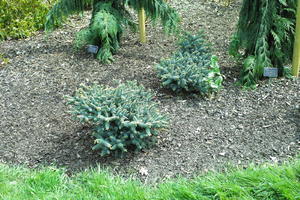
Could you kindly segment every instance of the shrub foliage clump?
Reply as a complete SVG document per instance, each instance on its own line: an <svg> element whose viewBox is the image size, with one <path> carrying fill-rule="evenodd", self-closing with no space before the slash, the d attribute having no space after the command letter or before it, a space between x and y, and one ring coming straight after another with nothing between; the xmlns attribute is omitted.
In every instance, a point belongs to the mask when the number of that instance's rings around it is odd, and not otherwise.
<svg viewBox="0 0 300 200"><path fill-rule="evenodd" d="M85 86L83 85L78 89L73 97L67 95L68 104L70 104L72 109L71 112L74 116L82 122L88 123L92 125L94 130L95 142L94 150L100 150L100 154L103 156L113 153L118 155L122 154L130 149L139 151L140 150L146 148L155 143L156 137L158 134L158 129L165 128L168 122L167 117L159 112L156 103L152 101L153 97L152 93L136 83L137 82L126 82L115 88L110 88L100 85Z"/></svg>
<svg viewBox="0 0 300 200"><path fill-rule="evenodd" d="M208 95L217 92L221 87L223 79L217 61L217 57L212 55L209 46L204 39L203 33L198 33L197 35L185 34L182 41L179 44L180 47L178 51L172 55L170 59L163 60L156 67L157 72L159 77L162 81L162 85L176 92L180 92L184 91L189 92L197 92L203 95Z"/></svg>
<svg viewBox="0 0 300 200"><path fill-rule="evenodd" d="M136 25L129 9L140 10L144 8L146 15L154 21L160 19L166 33L177 32L180 19L178 13L163 0L92 0L92 14L89 26L78 32L75 43L77 48L85 47L85 45L96 45L100 47L99 51L97 53L96 58L104 62L109 62L113 61L113 56L119 48L122 34L126 29L127 27L131 27L132 29L136 29ZM46 25L46 30L53 30L56 26L60 24L70 15L82 12L84 8L91 0L58 0L57 2L49 12L47 18Z"/></svg>
<svg viewBox="0 0 300 200"><path fill-rule="evenodd" d="M283 75L284 65L288 63L292 60L294 38L294 34L296 14L296 0L243 0L243 4L240 13L239 21L237 25L237 30L233 37L230 47L230 54L238 58L243 58L244 60L241 72L241 83L246 87L254 88L259 79L263 76L264 68L267 67L275 67L279 69L280 75Z"/></svg>
<svg viewBox="0 0 300 200"><path fill-rule="evenodd" d="M7 37L14 38L22 38L30 36L34 32L38 30L43 29L46 18L46 15L49 9L50 4L45 1L41 0L20 0L16 1L8 0L0 0L0 41L9 38Z"/></svg>

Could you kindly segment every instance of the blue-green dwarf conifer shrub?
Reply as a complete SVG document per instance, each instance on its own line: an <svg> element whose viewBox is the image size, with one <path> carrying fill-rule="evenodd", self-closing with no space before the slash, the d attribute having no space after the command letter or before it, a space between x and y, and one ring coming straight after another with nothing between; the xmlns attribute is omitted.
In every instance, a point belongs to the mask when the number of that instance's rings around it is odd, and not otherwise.
<svg viewBox="0 0 300 200"><path fill-rule="evenodd" d="M99 150L102 156L110 154L118 155L122 155L130 149L139 151L155 143L159 130L167 127L168 121L167 117L159 112L157 104L153 100L153 94L135 82L131 82L129 81L114 88L101 85L97 85L87 86L83 85L76 91L74 96L66 96L67 101L71 108L71 112L79 121L92 125L95 138L95 144L93 147L94 150Z"/></svg>
<svg viewBox="0 0 300 200"><path fill-rule="evenodd" d="M172 90L176 92L194 92L199 93L202 95L209 95L218 92L221 88L223 79L220 70L217 57L212 55L209 46L204 39L203 35L204 34L200 32L196 35L187 34L189 33L184 34L183 38L179 44L179 50L172 55L170 59L162 60L156 67L158 76L162 81L163 86Z"/></svg>

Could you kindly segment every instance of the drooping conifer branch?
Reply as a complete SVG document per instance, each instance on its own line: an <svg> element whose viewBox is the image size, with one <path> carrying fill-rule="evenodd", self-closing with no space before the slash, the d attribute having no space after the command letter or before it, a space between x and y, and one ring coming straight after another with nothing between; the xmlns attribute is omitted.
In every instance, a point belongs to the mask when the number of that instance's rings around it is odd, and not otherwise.
<svg viewBox="0 0 300 200"><path fill-rule="evenodd" d="M295 14L296 4L294 0L244 0L240 14L237 30L232 40L230 47L230 52L233 56L246 59L245 60L242 71L242 77L241 81L243 85L250 87L254 85L258 79L262 77L264 67L277 67L282 75L283 67L286 63L290 63L292 58L295 22Z"/></svg>
<svg viewBox="0 0 300 200"><path fill-rule="evenodd" d="M118 50L120 43L120 39L125 27L129 26L135 28L136 24L132 20L127 8L131 8L138 11L142 8L144 8L146 15L155 21L159 19L162 23L164 30L168 33L175 32L178 30L179 18L177 12L166 3L165 0L93 0L93 8L91 20L89 26L78 33L75 42L76 46L80 48L88 44L96 45L100 47L96 57L100 60L105 62L109 62L113 60L113 54ZM83 11L86 4L90 2L90 0L59 0L50 11L47 17L46 30L53 30L57 25L61 24L64 19L71 15Z"/></svg>
<svg viewBox="0 0 300 200"><path fill-rule="evenodd" d="M84 7L86 4L85 0L60 0L55 4L49 12L47 16L45 28L46 28L46 31L52 30L62 23L64 19L65 18L73 14L79 13L84 11Z"/></svg>

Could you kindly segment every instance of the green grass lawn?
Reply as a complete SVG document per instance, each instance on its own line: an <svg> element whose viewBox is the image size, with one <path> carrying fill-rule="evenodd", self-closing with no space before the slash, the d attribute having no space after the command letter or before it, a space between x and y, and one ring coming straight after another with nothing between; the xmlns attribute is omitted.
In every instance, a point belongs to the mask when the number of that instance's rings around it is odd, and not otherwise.
<svg viewBox="0 0 300 200"><path fill-rule="evenodd" d="M85 199L90 200L176 200L229 199L232 200L250 200L254 199L271 200L300 199L300 160L298 160L279 166L273 165L266 165L258 167L250 167L244 170L231 170L230 172L219 174L211 173L188 180L183 178L179 178L153 185L145 185L137 181L130 179L124 179L100 168L86 171L77 174L72 177L68 177L63 170L50 167L36 170L18 167L13 167L5 165L0 165L0 199L7 200L18 200L53 199L64 200L64 199L81 200Z"/></svg>

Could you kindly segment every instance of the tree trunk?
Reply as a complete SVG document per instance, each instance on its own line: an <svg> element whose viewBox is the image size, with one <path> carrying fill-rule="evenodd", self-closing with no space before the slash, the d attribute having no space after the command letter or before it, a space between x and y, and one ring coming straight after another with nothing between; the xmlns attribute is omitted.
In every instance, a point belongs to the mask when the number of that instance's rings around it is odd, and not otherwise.
<svg viewBox="0 0 300 200"><path fill-rule="evenodd" d="M293 76L297 77L299 76L300 60L300 0L298 0L297 3L297 7L296 24L295 38L294 47L293 57L292 74Z"/></svg>
<svg viewBox="0 0 300 200"><path fill-rule="evenodd" d="M145 16L145 12L144 8L140 8L140 10L138 12L139 24L140 38L140 42L142 43L146 43L146 36L145 21L146 21Z"/></svg>

